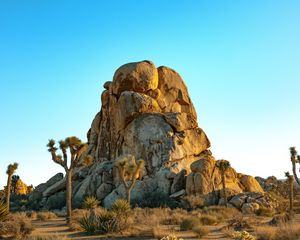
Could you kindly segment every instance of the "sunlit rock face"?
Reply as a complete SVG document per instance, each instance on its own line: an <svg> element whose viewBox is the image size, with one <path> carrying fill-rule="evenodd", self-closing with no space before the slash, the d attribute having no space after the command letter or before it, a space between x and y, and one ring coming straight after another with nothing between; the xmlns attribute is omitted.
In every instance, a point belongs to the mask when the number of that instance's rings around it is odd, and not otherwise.
<svg viewBox="0 0 300 240"><path fill-rule="evenodd" d="M124 154L132 154L138 159L142 158L145 162L145 174L141 180L137 181L132 193L133 200L141 197L148 192L160 192L170 195L195 194L208 195L221 189L221 178L220 173L215 167L215 160L210 151L210 142L204 131L198 126L196 112L184 81L175 70L162 66L157 68L150 60L125 64L116 70L112 80L105 83L101 98L101 106L92 123L87 135L89 147L87 152L94 157L94 164L87 168L77 169L74 176L74 202L80 202L85 196L92 195L96 196L103 202L105 206L109 206L115 199L125 197L125 190L120 181L114 163L116 158ZM244 191L263 191L255 179L248 176L236 173L234 169L230 168L226 175L227 188L234 194L240 193Z"/></svg>

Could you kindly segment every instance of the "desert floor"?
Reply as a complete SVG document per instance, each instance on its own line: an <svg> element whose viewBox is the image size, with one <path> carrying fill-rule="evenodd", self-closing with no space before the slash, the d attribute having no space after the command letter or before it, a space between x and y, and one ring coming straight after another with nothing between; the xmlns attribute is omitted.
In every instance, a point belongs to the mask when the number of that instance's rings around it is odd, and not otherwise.
<svg viewBox="0 0 300 240"><path fill-rule="evenodd" d="M34 225L35 229L30 236L61 236L65 237L69 239L73 239L77 240L82 239L88 240L89 239L119 239L117 240L126 239L131 239L136 240L141 239L154 240L154 238L148 237L124 237L115 235L111 235L101 236L102 235L89 236L81 232L76 231L72 231L66 226L64 218L50 219L52 220L42 221L36 220L32 221L33 225ZM209 230L209 234L200 239L224 239L222 240L230 239L225 236L221 229L225 225L218 225L214 226L207 226ZM191 240L198 239L195 234L191 231L179 231L179 227L175 226L171 226L169 227L175 228L175 232L176 236L182 238L186 240ZM166 226L167 229L169 226Z"/></svg>

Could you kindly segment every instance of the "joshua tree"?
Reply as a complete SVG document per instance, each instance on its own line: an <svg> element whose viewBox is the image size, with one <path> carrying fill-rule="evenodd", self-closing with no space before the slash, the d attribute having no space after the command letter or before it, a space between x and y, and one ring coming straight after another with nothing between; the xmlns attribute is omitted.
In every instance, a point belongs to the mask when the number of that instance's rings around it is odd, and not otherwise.
<svg viewBox="0 0 300 240"><path fill-rule="evenodd" d="M294 178L292 174L291 176L289 172L285 172L285 175L287 178L288 183L289 187L289 212L291 217L293 214L293 200L294 190L293 192L294 184Z"/></svg>
<svg viewBox="0 0 300 240"><path fill-rule="evenodd" d="M295 147L291 147L289 148L290 152L290 157L292 164L292 169L294 177L298 185L299 184L300 186L300 181L297 175L296 168L296 164L299 163L300 163L300 156L298 155L297 154L296 148Z"/></svg>
<svg viewBox="0 0 300 240"><path fill-rule="evenodd" d="M230 166L230 165L229 161L225 160L218 160L216 163L216 167L220 170L221 174L222 182L222 190L224 198L224 203L226 207L228 206L227 201L226 183L225 180L225 174L227 170Z"/></svg>
<svg viewBox="0 0 300 240"><path fill-rule="evenodd" d="M7 168L7 171L6 172L8 176L7 180L6 195L6 206L8 211L9 211L10 205L10 198L12 182L12 177L18 167L18 163L13 163L15 164L9 164Z"/></svg>
<svg viewBox="0 0 300 240"><path fill-rule="evenodd" d="M62 153L62 155L55 153L59 149L55 147L55 141L52 139L50 139L47 145L49 153L50 151L52 158L54 162L60 165L65 169L66 175L66 199L67 215L66 219L69 226L71 222L72 208L72 180L73 172L74 168L78 167L82 158L82 165L90 165L92 161L92 157L89 155L83 159L83 155L87 148L87 144L81 142L81 140L73 136L74 137L69 137L64 140L59 141L59 147ZM68 165L68 160L67 149L69 149L70 155L70 162Z"/></svg>
<svg viewBox="0 0 300 240"><path fill-rule="evenodd" d="M128 203L130 204L131 198L131 191L137 179L139 179L142 177L144 169L144 160L141 159L137 161L133 155L125 155L127 156L122 156L117 159L115 164L118 169L119 175L122 182L123 183L126 190L127 198Z"/></svg>

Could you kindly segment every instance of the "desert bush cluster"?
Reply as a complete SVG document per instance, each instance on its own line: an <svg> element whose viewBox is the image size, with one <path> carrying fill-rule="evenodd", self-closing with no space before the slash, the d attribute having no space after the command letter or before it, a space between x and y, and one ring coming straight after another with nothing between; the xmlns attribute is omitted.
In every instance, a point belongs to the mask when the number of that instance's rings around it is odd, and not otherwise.
<svg viewBox="0 0 300 240"><path fill-rule="evenodd" d="M30 235L34 228L32 224L30 219L27 217L25 213L17 213L13 214L10 214L6 220L7 221L0 222L0 237L10 237L14 239L23 239L27 236Z"/></svg>

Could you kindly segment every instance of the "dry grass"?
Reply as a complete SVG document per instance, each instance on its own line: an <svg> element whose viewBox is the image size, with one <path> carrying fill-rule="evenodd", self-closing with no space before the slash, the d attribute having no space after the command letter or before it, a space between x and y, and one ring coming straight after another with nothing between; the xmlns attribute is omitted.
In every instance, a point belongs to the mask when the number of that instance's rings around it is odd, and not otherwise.
<svg viewBox="0 0 300 240"><path fill-rule="evenodd" d="M275 239L276 232L276 228L275 227L267 226L260 226L255 229L255 232L258 240L271 240Z"/></svg>
<svg viewBox="0 0 300 240"><path fill-rule="evenodd" d="M161 227L163 226L157 226L153 228L153 236L154 238L159 240L166 236L173 235L174 235L174 231L172 229Z"/></svg>
<svg viewBox="0 0 300 240"><path fill-rule="evenodd" d="M290 223L286 224L282 224L277 227L271 226L265 226L257 227L255 231L258 240L294 240L299 239L300 235L300 223Z"/></svg>
<svg viewBox="0 0 300 240"><path fill-rule="evenodd" d="M273 209L264 207L261 206L256 212L257 215L260 216L270 217L274 216L275 212Z"/></svg>
<svg viewBox="0 0 300 240"><path fill-rule="evenodd" d="M243 216L242 215L242 213L235 208L227 208L223 206L209 206L211 207L207 207L202 210L203 213L208 215L215 216L218 220L219 222L223 221L227 219L231 219L239 217Z"/></svg>
<svg viewBox="0 0 300 240"><path fill-rule="evenodd" d="M27 218L25 213L17 213L9 215L8 221L2 222L0 224L0 238L4 236L6 237L10 237L14 239L25 239L25 237L29 235L34 229L32 225L31 221L28 217Z"/></svg>
<svg viewBox="0 0 300 240"><path fill-rule="evenodd" d="M57 215L53 212L38 212L36 218L38 220L39 220L43 221L57 218Z"/></svg>
<svg viewBox="0 0 300 240"><path fill-rule="evenodd" d="M34 211L29 211L31 212L26 212L26 216L30 219L32 220L36 220L37 216L37 213Z"/></svg>
<svg viewBox="0 0 300 240"><path fill-rule="evenodd" d="M180 229L183 231L191 230L195 227L201 225L201 223L199 219L199 218L191 216L192 217L187 217L183 219L180 225Z"/></svg>
<svg viewBox="0 0 300 240"><path fill-rule="evenodd" d="M67 238L63 236L31 236L33 237L28 237L24 239L26 240L67 240Z"/></svg>
<svg viewBox="0 0 300 240"><path fill-rule="evenodd" d="M208 229L206 227L199 225L198 226L194 226L192 229L193 232L196 233L198 238L201 238L209 233Z"/></svg>
<svg viewBox="0 0 300 240"><path fill-rule="evenodd" d="M204 225L214 225L218 223L219 221L216 215L204 214L202 216L201 214L199 221L200 219L200 222Z"/></svg>

